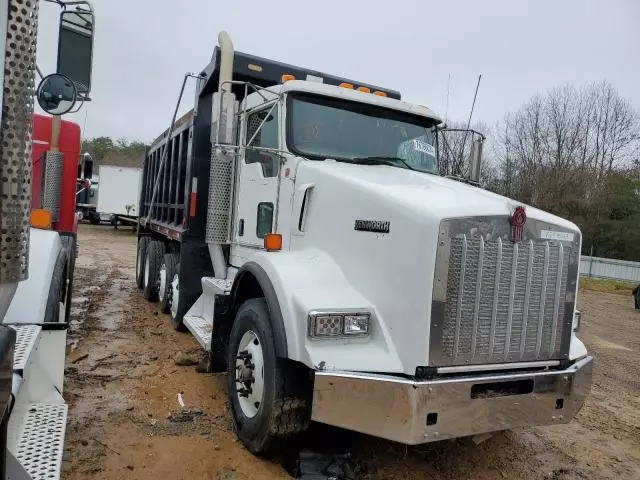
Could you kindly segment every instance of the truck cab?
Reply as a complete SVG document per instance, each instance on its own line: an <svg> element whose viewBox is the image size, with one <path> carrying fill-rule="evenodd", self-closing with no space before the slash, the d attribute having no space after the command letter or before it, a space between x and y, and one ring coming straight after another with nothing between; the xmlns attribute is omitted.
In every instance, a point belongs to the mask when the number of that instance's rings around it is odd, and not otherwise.
<svg viewBox="0 0 640 480"><path fill-rule="evenodd" d="M524 426L567 422L579 411L590 388L592 360L576 335L580 317L575 308L581 240L580 229L569 221L479 188L476 182L441 177L437 168L441 119L427 107L405 103L396 92L279 64L250 59L249 70L259 72L279 69L278 81L260 83L243 78L246 54L235 56L227 36L220 35L221 50L200 79L187 152L193 157L183 184L192 188L183 215L185 228L150 223L157 233L166 228L165 240L144 229L139 244L139 271L144 273L142 287L166 300L176 327L187 327L210 353L212 368L227 369L230 407L239 437L252 452L268 452L303 430L313 420L409 444L415 444ZM156 150L171 144L168 169L160 156L152 157L164 178L172 178L175 150L171 128L160 137ZM144 186L140 205L151 219L155 197ZM195 175L199 154L208 159L206 187ZM195 282L202 287L183 315L181 311ZM206 131L209 150L197 146ZM198 214L202 216L203 232L196 234ZM474 138L474 152L480 152L482 138ZM147 248L146 262L140 255Z"/></svg>

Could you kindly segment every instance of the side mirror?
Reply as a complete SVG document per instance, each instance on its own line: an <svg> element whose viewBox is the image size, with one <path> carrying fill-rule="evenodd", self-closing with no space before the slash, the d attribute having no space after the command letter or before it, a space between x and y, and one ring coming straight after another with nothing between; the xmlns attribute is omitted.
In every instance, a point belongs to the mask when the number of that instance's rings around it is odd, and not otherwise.
<svg viewBox="0 0 640 480"><path fill-rule="evenodd" d="M77 92L74 84L70 79L63 75L59 74L52 74L42 79L38 87L36 96L39 106L46 112L53 115L61 115L66 113L73 109L77 96Z"/></svg>
<svg viewBox="0 0 640 480"><path fill-rule="evenodd" d="M92 11L77 9L63 11L60 16L57 73L67 76L75 85L79 95L83 97L87 96L91 88L91 81L94 23L94 16Z"/></svg>
<svg viewBox="0 0 640 480"><path fill-rule="evenodd" d="M470 163L469 180L479 185L480 181L480 177L482 158L483 144L484 138L481 136L474 136L471 147L470 158Z"/></svg>
<svg viewBox="0 0 640 480"><path fill-rule="evenodd" d="M83 178L86 179L90 179L92 178L93 168L93 160L90 154L86 153L84 154L83 163Z"/></svg>

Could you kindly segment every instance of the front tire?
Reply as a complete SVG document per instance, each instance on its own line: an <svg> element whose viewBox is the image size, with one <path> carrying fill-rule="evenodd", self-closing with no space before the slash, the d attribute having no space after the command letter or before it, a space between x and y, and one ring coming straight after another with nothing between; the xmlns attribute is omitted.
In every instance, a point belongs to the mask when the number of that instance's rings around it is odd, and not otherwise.
<svg viewBox="0 0 640 480"><path fill-rule="evenodd" d="M267 305L264 298L256 298L244 302L238 311L230 333L227 362L228 392L235 429L239 438L248 450L259 455L273 451L286 441L291 441L299 434L305 431L309 425L311 412L311 379L308 369L300 364L276 357L272 330Z"/></svg>
<svg viewBox="0 0 640 480"><path fill-rule="evenodd" d="M60 317L61 311L66 315L66 302L70 303L67 299L66 271L67 261L66 251L63 249L58 254L54 268L50 285L47 301L44 322L47 323L57 323L64 320Z"/></svg>
<svg viewBox="0 0 640 480"><path fill-rule="evenodd" d="M172 284L174 277L179 272L179 255L174 253L164 255L160 270L159 298L162 312L165 313L170 313L173 299Z"/></svg>
<svg viewBox="0 0 640 480"><path fill-rule="evenodd" d="M635 304L635 308L640 310L640 285L638 285L633 291L634 298Z"/></svg>
<svg viewBox="0 0 640 480"><path fill-rule="evenodd" d="M158 300L158 295L160 276L160 268L165 251L165 244L155 240L150 242L147 248L147 252L144 269L144 279L143 296L149 301L154 302Z"/></svg>

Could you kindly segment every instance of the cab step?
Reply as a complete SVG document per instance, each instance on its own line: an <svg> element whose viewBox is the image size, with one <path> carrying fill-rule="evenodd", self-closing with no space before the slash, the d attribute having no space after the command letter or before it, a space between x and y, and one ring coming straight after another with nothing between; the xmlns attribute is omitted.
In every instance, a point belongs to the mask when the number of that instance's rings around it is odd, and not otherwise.
<svg viewBox="0 0 640 480"><path fill-rule="evenodd" d="M14 349L14 372L23 372L29 363L30 358L38 342L41 329L41 327L36 325L14 325L10 326L16 331L16 341Z"/></svg>
<svg viewBox="0 0 640 480"><path fill-rule="evenodd" d="M211 341L213 324L212 320L208 320L199 316L188 314L184 316L183 323L196 339L203 347L205 351L210 352L211 350Z"/></svg>
<svg viewBox="0 0 640 480"><path fill-rule="evenodd" d="M41 480L60 479L68 407L63 403L52 404L34 403L28 406L23 422L23 426L15 452L15 457L33 480Z"/></svg>

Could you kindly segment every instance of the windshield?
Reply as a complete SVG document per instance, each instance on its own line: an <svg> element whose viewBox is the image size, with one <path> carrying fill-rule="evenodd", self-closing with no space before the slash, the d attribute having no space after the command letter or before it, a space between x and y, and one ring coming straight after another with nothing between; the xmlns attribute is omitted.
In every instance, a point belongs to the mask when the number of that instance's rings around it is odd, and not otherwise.
<svg viewBox="0 0 640 480"><path fill-rule="evenodd" d="M303 157L323 160L327 158L365 164L385 164L432 173L438 173L436 153L436 137L435 122L430 119L372 105L313 95L297 94L290 99L287 115L288 128L287 139L289 150Z"/></svg>

